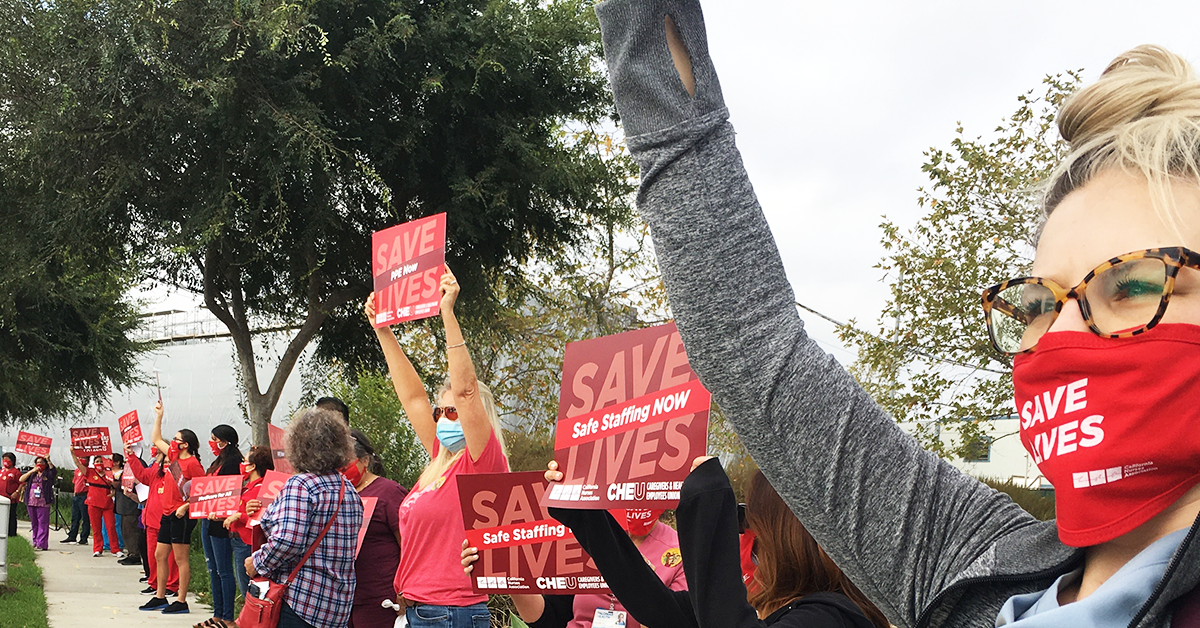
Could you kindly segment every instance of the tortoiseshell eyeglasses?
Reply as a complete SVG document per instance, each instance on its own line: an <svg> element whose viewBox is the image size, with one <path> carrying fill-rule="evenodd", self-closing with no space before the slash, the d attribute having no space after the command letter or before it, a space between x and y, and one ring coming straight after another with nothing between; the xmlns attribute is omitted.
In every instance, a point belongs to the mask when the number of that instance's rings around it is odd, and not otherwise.
<svg viewBox="0 0 1200 628"><path fill-rule="evenodd" d="M1077 299L1083 317L1092 332L1104 338L1123 338L1141 334L1158 324L1165 312L1180 269L1186 266L1200 269L1200 254L1183 247L1167 247L1132 252L1112 258L1088 273L1077 286L1067 289L1050 280L1037 277L1024 277L1011 280L983 290L982 303L989 335L993 346L1002 353L1012 355L1032 351L1040 339L1050 328L1069 299Z"/></svg>

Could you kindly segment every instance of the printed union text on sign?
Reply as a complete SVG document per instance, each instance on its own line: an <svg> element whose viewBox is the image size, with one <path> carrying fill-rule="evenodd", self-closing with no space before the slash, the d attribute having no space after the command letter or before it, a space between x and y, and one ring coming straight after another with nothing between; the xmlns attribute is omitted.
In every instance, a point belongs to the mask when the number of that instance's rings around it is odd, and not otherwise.
<svg viewBox="0 0 1200 628"><path fill-rule="evenodd" d="M590 509L631 508L646 509L673 508L679 500L679 492L694 457L706 455L707 423L711 397L690 368L682 341L673 322L664 325L568 344L565 351L559 411L556 425L555 456L565 480L552 486L542 502L549 506Z"/></svg>
<svg viewBox="0 0 1200 628"><path fill-rule="evenodd" d="M19 430L14 449L18 452L34 456L49 456L52 438L38 435Z"/></svg>
<svg viewBox="0 0 1200 628"><path fill-rule="evenodd" d="M191 481L189 517L193 519L207 519L212 513L222 517L226 517L237 512L240 505L242 475L218 475L214 476L195 477Z"/></svg>
<svg viewBox="0 0 1200 628"><path fill-rule="evenodd" d="M144 439L138 418L137 411L134 410L118 418L118 423L123 444L131 446L144 440Z"/></svg>
<svg viewBox="0 0 1200 628"><path fill-rule="evenodd" d="M546 593L555 594L578 593L606 593L609 589L595 566L566 526L549 517L540 502L548 486L541 471L515 473L473 474L459 475L457 479L466 537L471 546L481 551L472 573L473 589L480 593Z"/></svg>
<svg viewBox="0 0 1200 628"><path fill-rule="evenodd" d="M435 316L440 313L440 279L444 272L446 241L446 214L442 213L375 232L372 237L372 266L376 319L373 323L376 328L392 325L402 322Z"/></svg>
<svg viewBox="0 0 1200 628"><path fill-rule="evenodd" d="M112 454L109 427L84 427L82 428L70 428L71 447L75 456L83 458L96 455L107 456Z"/></svg>

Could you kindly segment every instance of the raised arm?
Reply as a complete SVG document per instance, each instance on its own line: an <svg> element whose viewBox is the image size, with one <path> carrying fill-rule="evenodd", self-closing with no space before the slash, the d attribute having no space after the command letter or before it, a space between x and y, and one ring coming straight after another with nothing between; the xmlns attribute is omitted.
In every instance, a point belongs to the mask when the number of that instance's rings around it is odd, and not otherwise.
<svg viewBox="0 0 1200 628"><path fill-rule="evenodd" d="M154 410L155 412L155 417L152 429L152 442L164 455L168 454L169 447L169 443L164 439L162 431L162 425L164 412L161 400L156 403Z"/></svg>
<svg viewBox="0 0 1200 628"><path fill-rule="evenodd" d="M1041 525L1006 498L924 451L883 413L842 367L806 335L774 240L742 163L709 52L699 0L606 0L597 7L612 85L632 156L641 168L638 210L649 224L668 296L694 370L732 421L740 437L771 482L826 551L895 624L907 627L949 583L985 563L998 538L1016 528ZM793 246L836 235L801 229L788 235ZM668 44L667 17L678 27L679 44ZM680 79L685 69L694 77L694 95ZM1051 548L1053 531L1040 532ZM671 50L688 61L677 65Z"/></svg>
<svg viewBox="0 0 1200 628"><path fill-rule="evenodd" d="M473 461L479 458L492 435L492 426L480 396L479 385L472 359L453 309L460 289L455 277L447 265L441 280L440 288L442 295L440 310L444 325L447 350L448 374L459 418L466 440L466 448Z"/></svg>
<svg viewBox="0 0 1200 628"><path fill-rule="evenodd" d="M433 444L436 440L436 425L432 415L432 408L423 383L409 359L400 346L396 336L388 326L374 329L384 355L395 391L409 421L426 451L432 458ZM372 324L375 319L374 292L365 301L364 309L368 322Z"/></svg>

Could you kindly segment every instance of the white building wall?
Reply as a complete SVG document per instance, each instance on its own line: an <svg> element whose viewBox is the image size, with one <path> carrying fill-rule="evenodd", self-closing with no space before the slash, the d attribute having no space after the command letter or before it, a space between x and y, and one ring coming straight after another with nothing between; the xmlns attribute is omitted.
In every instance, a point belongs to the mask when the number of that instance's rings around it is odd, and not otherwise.
<svg viewBox="0 0 1200 628"><path fill-rule="evenodd" d="M950 463L973 477L1008 481L1033 489L1052 489L1051 485L1042 477L1033 460L1021 443L1018 434L1019 420L1015 418L989 420L990 430L988 432L993 439L987 460L973 461L954 460ZM944 444L953 446L958 444L958 435L953 428L943 427L940 433L940 438ZM900 424L903 430L910 432L916 427L912 424Z"/></svg>

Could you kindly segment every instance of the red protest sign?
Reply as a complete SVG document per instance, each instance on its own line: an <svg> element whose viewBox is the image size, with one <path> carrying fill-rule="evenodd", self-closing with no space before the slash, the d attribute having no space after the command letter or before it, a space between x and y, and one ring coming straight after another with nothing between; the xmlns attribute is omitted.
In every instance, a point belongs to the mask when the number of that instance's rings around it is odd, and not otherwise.
<svg viewBox="0 0 1200 628"><path fill-rule="evenodd" d="M361 550L371 519L377 505L378 497L369 497L361 497L363 505L363 519L362 524L358 533L355 554L356 559Z"/></svg>
<svg viewBox="0 0 1200 628"><path fill-rule="evenodd" d="M84 428L69 428L73 454L78 457L84 458L95 455L112 455L109 427L86 427Z"/></svg>
<svg viewBox="0 0 1200 628"><path fill-rule="evenodd" d="M588 509L632 508L639 509L673 509L693 458L706 454L708 414L712 398L690 368L680 335L673 323L569 344L565 348L560 405L556 427L555 456L565 480L554 485L543 500L544 505Z"/></svg>
<svg viewBox="0 0 1200 628"><path fill-rule="evenodd" d="M219 475L213 476L194 477L191 482L189 517L193 519L207 519L212 513L222 517L226 517L238 512L240 504L242 475Z"/></svg>
<svg viewBox="0 0 1200 628"><path fill-rule="evenodd" d="M474 591L480 593L603 593L609 590L595 566L566 527L550 517L539 503L548 486L541 471L520 473L468 474L458 476L458 487L466 537L471 545L481 551L472 573Z"/></svg>
<svg viewBox="0 0 1200 628"><path fill-rule="evenodd" d="M372 269L374 285L376 318L373 322L376 328L392 325L401 322L435 316L440 313L440 279L444 271L446 242L446 214L442 213L375 232L372 237Z"/></svg>
<svg viewBox="0 0 1200 628"><path fill-rule="evenodd" d="M268 507L278 495L283 486L292 475L274 470L269 470L264 475L262 484L257 498L260 503L260 509L250 516L250 525L256 525L260 522Z"/></svg>
<svg viewBox="0 0 1200 628"><path fill-rule="evenodd" d="M135 492L137 481L132 471L127 468L122 472L121 483L122 488L132 493Z"/></svg>
<svg viewBox="0 0 1200 628"><path fill-rule="evenodd" d="M144 440L144 439L138 418L137 411L134 410L118 418L118 423L123 444L131 446Z"/></svg>
<svg viewBox="0 0 1200 628"><path fill-rule="evenodd" d="M18 432L14 450L18 452L28 454L34 456L40 456L44 457L49 456L52 438L38 435L22 431Z"/></svg>
<svg viewBox="0 0 1200 628"><path fill-rule="evenodd" d="M287 475L294 474L294 469L290 463L286 458L286 432L282 429L269 423L268 428L268 433L273 460L274 470Z"/></svg>

